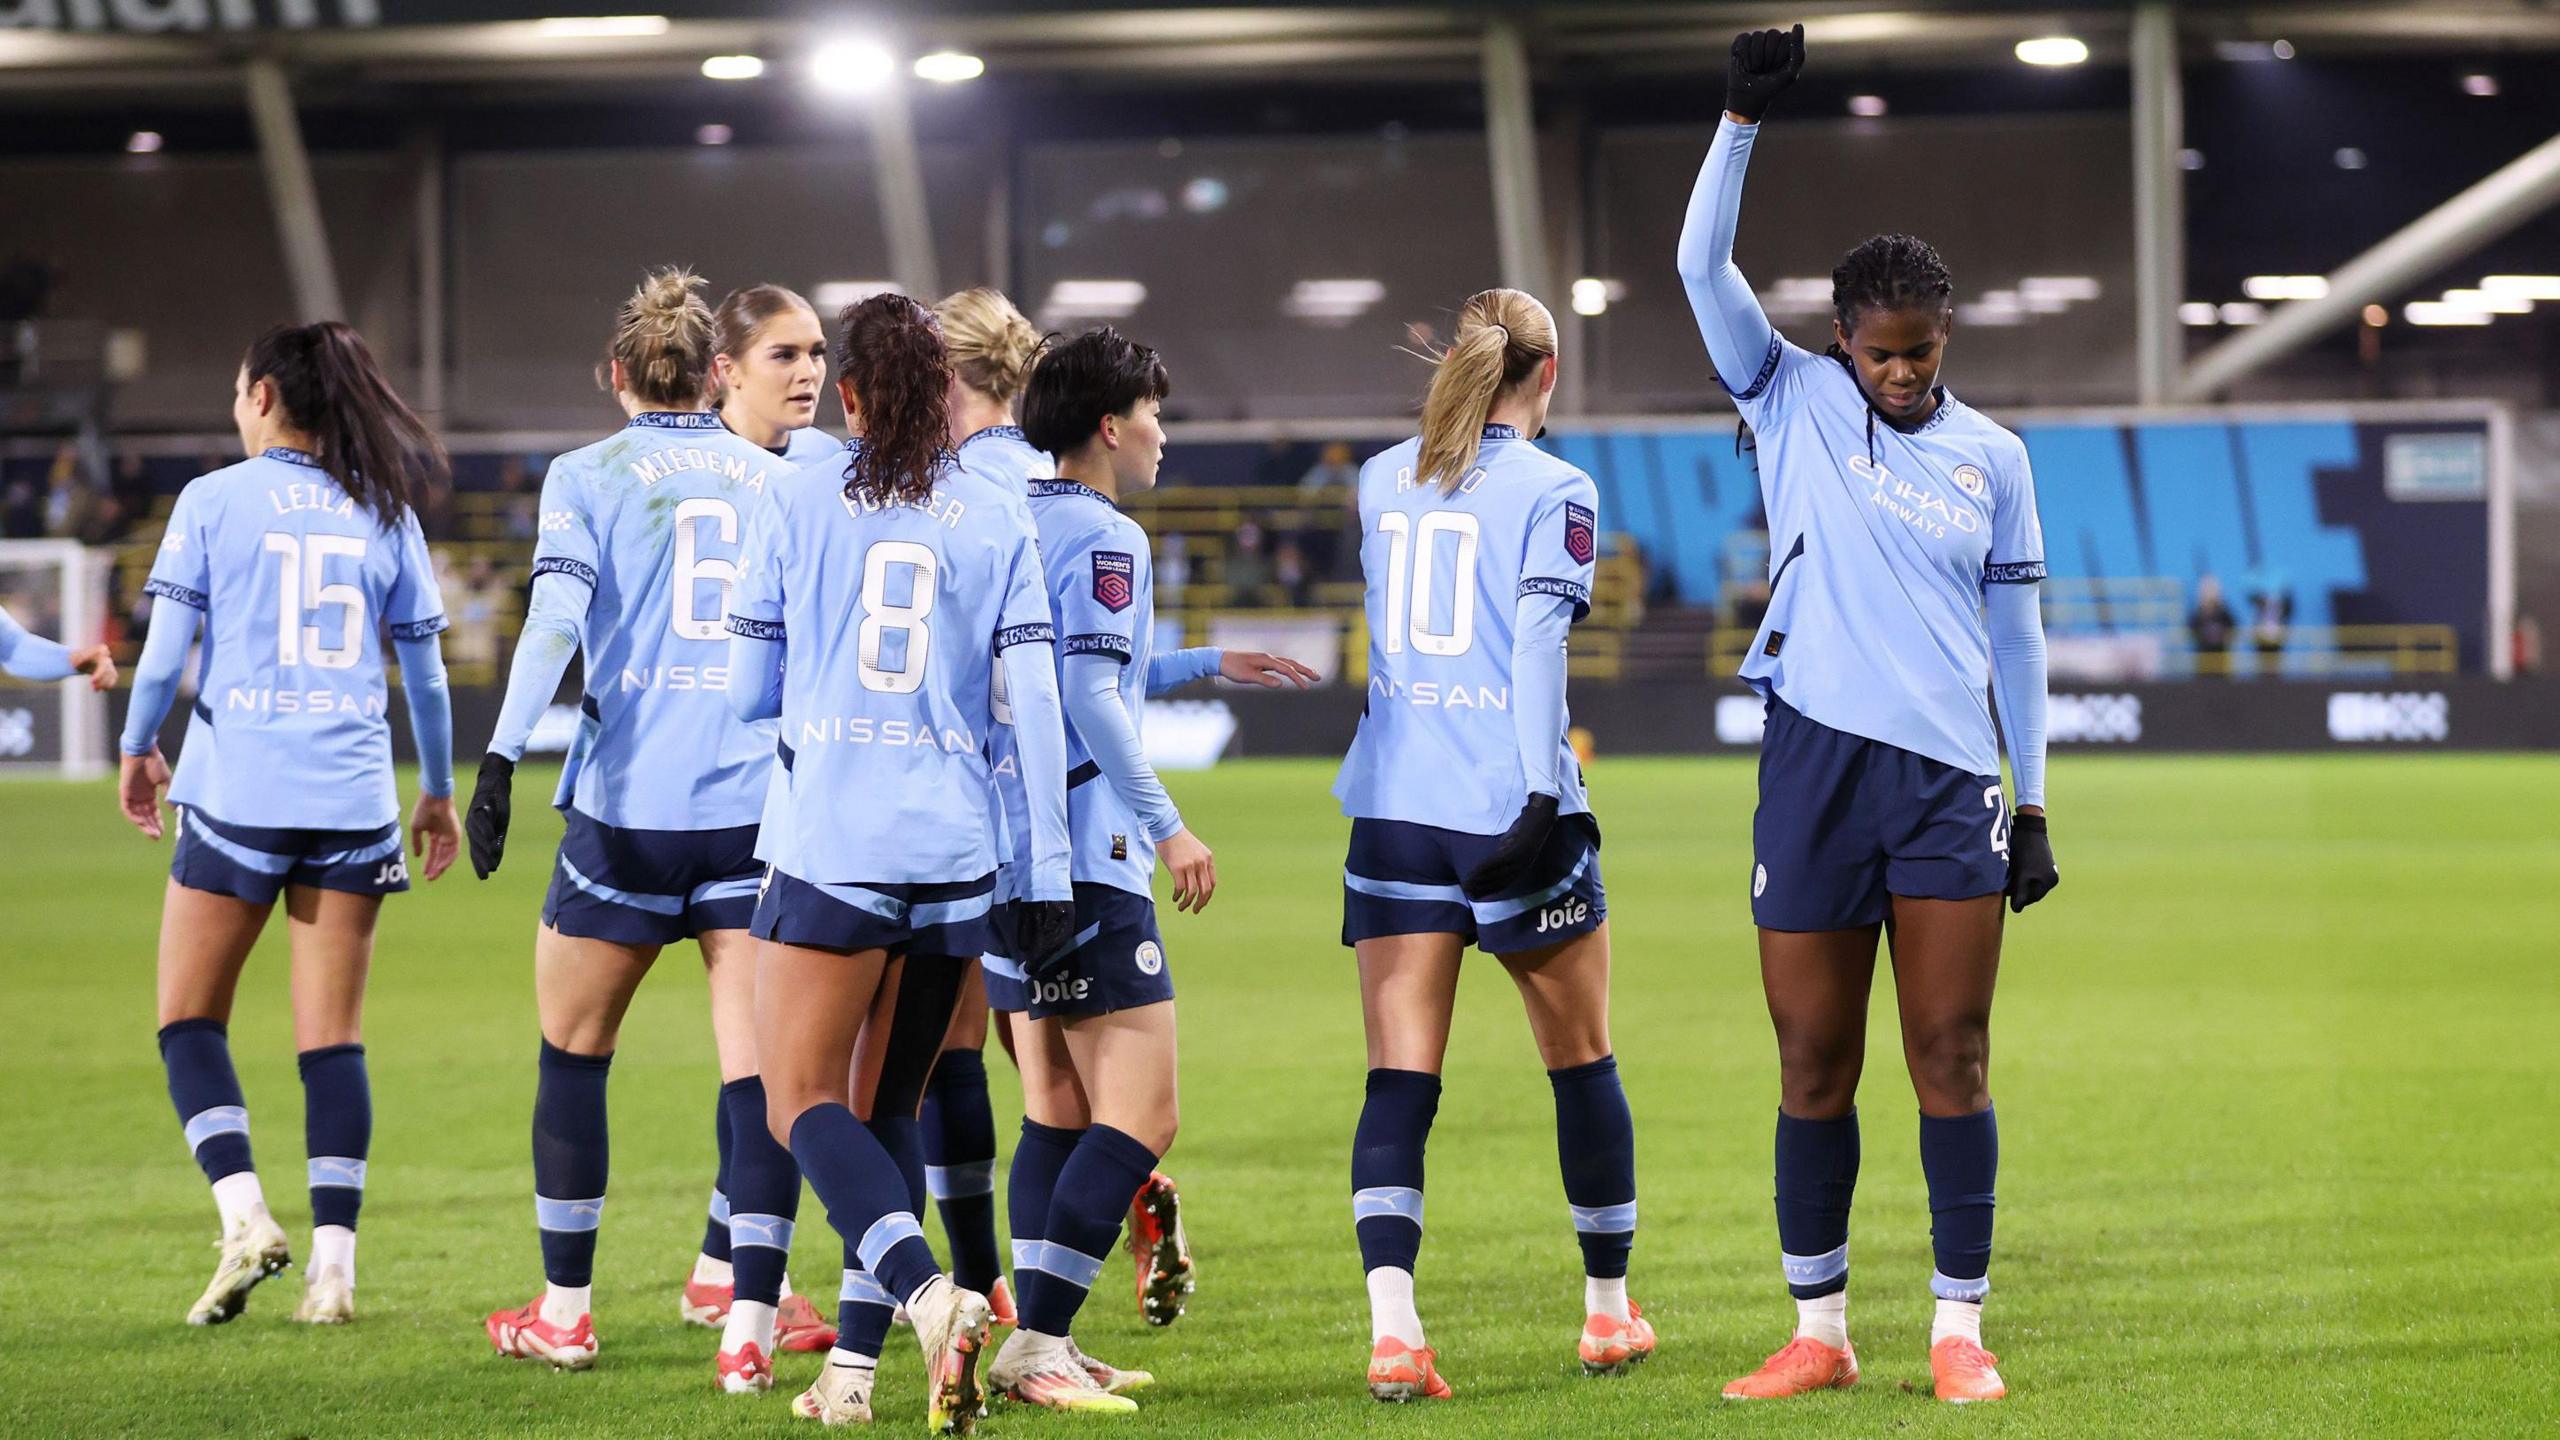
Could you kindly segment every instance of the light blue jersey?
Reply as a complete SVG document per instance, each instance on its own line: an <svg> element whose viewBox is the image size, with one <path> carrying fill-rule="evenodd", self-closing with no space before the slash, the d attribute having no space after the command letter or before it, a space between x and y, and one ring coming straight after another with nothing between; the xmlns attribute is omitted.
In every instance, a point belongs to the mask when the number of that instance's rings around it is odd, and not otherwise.
<svg viewBox="0 0 2560 1440"><path fill-rule="evenodd" d="M297 450L275 449L198 478L179 495L145 592L202 611L204 629L198 695L168 799L237 826L345 830L376 828L399 819L388 721L383 634L398 642L432 637L448 622L419 523L412 513L388 529L348 497L317 461Z"/></svg>
<svg viewBox="0 0 2560 1440"><path fill-rule="evenodd" d="M841 459L831 458L792 477L752 533L729 624L734 634L782 644L780 754L756 854L795 879L817 884L948 883L979 879L998 868L997 825L987 741L996 720L990 658L1012 645L1053 640L1039 562L1019 500L958 466L943 471L927 504L871 507L844 494Z"/></svg>
<svg viewBox="0 0 2560 1440"><path fill-rule="evenodd" d="M1067 660L1084 655L1109 657L1122 665L1118 697L1132 732L1141 736L1154 627L1151 554L1146 533L1102 493L1072 481L1049 479L1030 482L1030 502L1058 629L1062 679ZM1071 775L1091 777L1071 787L1068 798L1074 881L1111 886L1143 897L1152 895L1156 842L1174 832L1152 833L1131 804L1100 771L1095 747L1074 723L1071 698L1067 734Z"/></svg>
<svg viewBox="0 0 2560 1440"><path fill-rule="evenodd" d="M780 455L789 466L799 467L842 455L844 442L813 425L788 432Z"/></svg>
<svg viewBox="0 0 2560 1440"><path fill-rule="evenodd" d="M1365 712L1334 788L1346 814L1480 834L1501 833L1520 812L1531 786L1523 743L1555 747L1554 779L1561 814L1590 810L1578 762L1565 745L1562 709L1540 739L1524 742L1514 710L1533 698L1515 691L1529 682L1514 663L1519 601L1525 596L1563 600L1577 620L1589 610L1598 538L1597 489L1588 475L1532 445L1510 426L1487 426L1475 466L1452 495L1414 478L1420 439L1406 441L1366 461L1358 480L1370 676ZM1536 682L1560 708L1561 671Z"/></svg>
<svg viewBox="0 0 2560 1440"><path fill-rule="evenodd" d="M1018 783L1007 783L1019 777L1019 759L1008 707L999 704L988 757L999 782L998 848L1007 863L996 894L1000 902L1015 899L1020 871L1028 859L1030 841L1024 795ZM1002 425L976 431L961 442L957 452L965 469L1027 501L1029 482L1054 476L1052 457L1029 445L1018 426ZM997 681L1001 700L1002 675L999 667Z"/></svg>
<svg viewBox="0 0 2560 1440"><path fill-rule="evenodd" d="M772 453L731 432L709 412L645 412L613 436L555 458L545 481L533 574L567 576L593 587L583 626L586 715L570 802L578 811L609 826L656 830L708 830L755 824L761 813L773 750L773 731L735 718L723 696L729 684L726 615L746 533L791 467Z"/></svg>
<svg viewBox="0 0 2560 1440"><path fill-rule="evenodd" d="M961 441L957 452L964 466L1027 499L1031 482L1053 478L1056 472L1054 458L1030 445L1019 426L1008 424L981 429Z"/></svg>

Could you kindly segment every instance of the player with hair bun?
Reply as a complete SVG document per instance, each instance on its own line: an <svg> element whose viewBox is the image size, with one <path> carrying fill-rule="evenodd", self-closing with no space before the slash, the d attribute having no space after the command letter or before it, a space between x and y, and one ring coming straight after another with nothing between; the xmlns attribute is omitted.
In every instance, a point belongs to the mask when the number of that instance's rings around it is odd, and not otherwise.
<svg viewBox="0 0 2560 1440"><path fill-rule="evenodd" d="M1343 940L1356 953L1370 1069L1352 1157L1352 1209L1371 1302L1370 1392L1384 1402L1451 1397L1414 1306L1414 1273L1422 1236L1424 1153L1437 1108L1462 959L1470 942L1497 957L1518 988L1554 1096L1559 1164L1584 1267L1585 1323L1576 1348L1586 1373L1616 1373L1651 1356L1657 1341L1625 1285L1636 1222L1633 1125L1608 1033L1610 946L1598 831L1567 735L1566 652L1570 627L1589 612L1598 536L1597 491L1589 476L1529 443L1542 429L1558 370L1555 324L1545 305L1521 291L1496 288L1468 299L1425 398L1420 435L1370 458L1358 481L1371 672L1367 707L1334 789L1353 825L1345 867Z"/></svg>
<svg viewBox="0 0 2560 1440"><path fill-rule="evenodd" d="M1878 935L1891 955L1932 1217L1934 1319L1929 1355L1938 1399L1959 1403L2002 1399L2006 1387L1979 1333L1991 1248L1998 1137L1987 1081L1989 1019L2001 950L2004 896L2020 912L2058 883L2042 805L2047 665L2036 595L2046 564L2027 452L2016 436L1955 399L1937 380L1953 324L1952 280L1933 248L1906 235L1879 235L1854 248L1834 273L1834 344L1818 356L1778 335L1731 257L1745 170L1767 106L1803 67L1803 27L1738 35L1731 50L1723 115L1689 204L1677 264L1716 374L1755 433L1773 564L1769 608L1740 675L1767 697L1750 893L1782 1076L1775 1153L1777 1215L1784 1276L1799 1309L1794 1339L1723 1392L1730 1399L1778 1398L1854 1384L1860 1372L1847 1335L1848 1221L1861 1150L1855 1106ZM2003 801L1998 749L2005 737L2017 790L2014 820Z"/></svg>
<svg viewBox="0 0 2560 1440"><path fill-rule="evenodd" d="M292 948L292 1000L314 1229L299 1322L342 1324L354 1317L356 1225L365 1190L373 1119L361 1019L381 897L408 889L387 712L384 636L398 663L420 774L409 844L431 882L453 862L462 841L453 805L449 700L437 637L448 623L416 508L447 471L443 448L389 386L357 332L335 321L272 329L251 345L236 379L233 419L247 460L192 480L178 497L145 588L154 605L123 734L119 802L125 817L153 841L164 835L158 792L166 784L179 831L164 900L158 963L159 1049L184 1137L211 1185L222 1223L218 1271L186 1317L191 1324L223 1324L240 1314L252 1288L290 1263L287 1238L268 1210L250 1152L247 1110L226 1032L243 964L281 898ZM174 783L156 742L199 630L206 642L197 696Z"/></svg>
<svg viewBox="0 0 2560 1440"><path fill-rule="evenodd" d="M689 272L654 272L623 306L604 377L630 419L615 435L557 457L544 482L531 603L467 818L473 869L486 879L504 860L514 767L574 654L583 650L587 691L575 765L556 799L568 816L535 940L534 985L541 1031L533 1122L534 1179L545 1288L533 1303L489 1315L485 1329L497 1352L573 1370L593 1365L600 1347L591 1316L592 1271L609 1179L606 1086L622 1019L642 979L666 945L693 938L706 965L729 1145L712 1207L732 1246L727 1275L698 1268L685 1296L685 1318L725 1328L714 1376L730 1392L768 1389L774 1349L823 1350L835 1333L805 1298L785 1295L784 1269L800 1183L789 1154L766 1135L753 1032L754 970L747 930L761 873L753 851L774 752L773 729L736 719L724 697L728 609L746 535L791 467L705 409L716 353L714 320Z"/></svg>

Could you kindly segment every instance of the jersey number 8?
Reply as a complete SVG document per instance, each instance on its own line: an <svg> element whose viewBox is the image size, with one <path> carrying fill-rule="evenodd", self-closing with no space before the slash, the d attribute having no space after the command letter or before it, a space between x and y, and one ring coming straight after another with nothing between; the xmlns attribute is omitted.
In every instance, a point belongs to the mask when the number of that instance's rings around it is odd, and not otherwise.
<svg viewBox="0 0 2560 1440"><path fill-rule="evenodd" d="M936 600L937 562L934 552L922 543L904 540L885 540L873 543L866 552L860 601L864 616L857 635L859 680L865 688L888 694L912 694L921 687L930 653L930 630L927 622ZM912 566L907 603L891 604L887 600L890 566ZM884 638L893 631L902 636L900 667L891 671L880 668Z"/></svg>
<svg viewBox="0 0 2560 1440"><path fill-rule="evenodd" d="M1447 657L1465 654L1471 647L1476 594L1473 578L1480 545L1479 518L1469 511L1430 511L1419 518L1398 511L1378 515L1376 528L1389 539L1389 565L1384 632L1380 638L1385 654L1402 653L1408 641L1418 654ZM1454 536L1454 557L1446 577L1448 630L1432 630L1435 591L1442 583L1436 573L1441 536Z"/></svg>

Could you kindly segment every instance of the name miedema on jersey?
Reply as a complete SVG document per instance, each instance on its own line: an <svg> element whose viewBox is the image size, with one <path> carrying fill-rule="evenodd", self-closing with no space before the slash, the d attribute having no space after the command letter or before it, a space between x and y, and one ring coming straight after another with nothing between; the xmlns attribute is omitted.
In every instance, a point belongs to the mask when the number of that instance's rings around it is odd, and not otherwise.
<svg viewBox="0 0 2560 1440"><path fill-rule="evenodd" d="M1470 686L1465 684L1424 681L1405 683L1373 675L1369 686L1372 699L1399 700L1418 707L1451 710L1468 708L1508 712L1510 697L1508 686Z"/></svg>
<svg viewBox="0 0 2560 1440"><path fill-rule="evenodd" d="M277 715L306 714L345 714L371 719L383 718L388 710L383 698L355 695L329 689L290 690L232 687L225 692L224 710Z"/></svg>
<svg viewBox="0 0 2560 1440"><path fill-rule="evenodd" d="M979 739L964 729L938 731L929 724L903 719L880 719L839 716L802 720L794 748L830 743L873 744L896 748L932 748L951 754L974 753L982 749Z"/></svg>
<svg viewBox="0 0 2560 1440"><path fill-rule="evenodd" d="M627 468L644 485L652 485L677 473L698 470L712 473L721 479L761 493L764 489L766 471L761 463L745 457L688 447L655 451L629 462Z"/></svg>

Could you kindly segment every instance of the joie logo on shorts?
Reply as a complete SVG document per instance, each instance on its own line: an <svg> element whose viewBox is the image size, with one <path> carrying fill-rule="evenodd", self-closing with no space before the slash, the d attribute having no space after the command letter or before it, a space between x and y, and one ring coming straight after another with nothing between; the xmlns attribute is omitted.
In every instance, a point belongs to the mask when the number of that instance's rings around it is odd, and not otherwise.
<svg viewBox="0 0 2560 1440"><path fill-rule="evenodd" d="M405 863L402 859L395 858L380 866L374 881L377 886L389 886L407 883L408 878Z"/></svg>
<svg viewBox="0 0 2560 1440"><path fill-rule="evenodd" d="M1164 966L1163 952L1160 945L1153 941L1141 942L1134 952L1135 965L1141 973L1152 976L1162 973Z"/></svg>
<svg viewBox="0 0 2560 1440"><path fill-rule="evenodd" d="M1096 550L1092 556L1093 582L1093 598L1115 614L1128 608L1134 600L1134 561L1129 553Z"/></svg>
<svg viewBox="0 0 2560 1440"><path fill-rule="evenodd" d="M1053 1004L1088 998L1091 992L1091 981L1085 978L1045 980L1034 977L1029 983L1030 994L1029 998L1032 1003Z"/></svg>
<svg viewBox="0 0 2560 1440"><path fill-rule="evenodd" d="M1558 931L1583 922L1589 918L1590 910L1588 902L1578 897L1569 897L1566 903L1541 909L1535 932L1542 934Z"/></svg>

